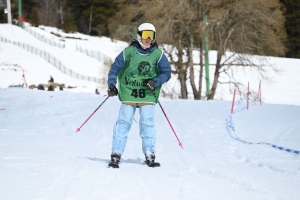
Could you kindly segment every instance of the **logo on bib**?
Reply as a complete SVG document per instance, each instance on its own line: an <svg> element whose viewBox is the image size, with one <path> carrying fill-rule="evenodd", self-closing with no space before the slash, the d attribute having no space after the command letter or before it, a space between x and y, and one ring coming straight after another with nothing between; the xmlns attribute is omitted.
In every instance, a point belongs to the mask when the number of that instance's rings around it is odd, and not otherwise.
<svg viewBox="0 0 300 200"><path fill-rule="evenodd" d="M137 68L138 72L138 74L133 74L132 72L129 76L125 76L125 83L126 85L135 86L143 86L143 81L151 77L155 77L155 73L152 70L150 63L146 61L141 61L143 62L140 62Z"/></svg>

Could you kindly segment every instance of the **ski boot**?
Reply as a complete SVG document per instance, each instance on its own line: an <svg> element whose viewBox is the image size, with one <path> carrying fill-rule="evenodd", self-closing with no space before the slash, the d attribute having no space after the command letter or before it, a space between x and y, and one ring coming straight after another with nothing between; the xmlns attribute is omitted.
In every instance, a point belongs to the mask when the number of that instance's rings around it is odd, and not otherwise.
<svg viewBox="0 0 300 200"><path fill-rule="evenodd" d="M144 162L150 167L160 167L160 163L156 162L155 161L155 155L152 151L151 153L146 153L145 156L146 161Z"/></svg>
<svg viewBox="0 0 300 200"><path fill-rule="evenodd" d="M122 156L118 153L112 153L111 156L111 160L109 164L107 165L110 167L115 168L119 168L119 164L121 157Z"/></svg>

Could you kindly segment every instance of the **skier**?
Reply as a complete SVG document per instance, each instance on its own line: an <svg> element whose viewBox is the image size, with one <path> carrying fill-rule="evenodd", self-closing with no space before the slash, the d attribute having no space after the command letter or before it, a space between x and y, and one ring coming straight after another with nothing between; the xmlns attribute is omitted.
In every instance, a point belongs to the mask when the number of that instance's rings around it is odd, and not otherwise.
<svg viewBox="0 0 300 200"><path fill-rule="evenodd" d="M56 86L55 86L53 77L51 76L50 75L50 80L48 82L48 91L54 91Z"/></svg>
<svg viewBox="0 0 300 200"><path fill-rule="evenodd" d="M48 82L50 83L54 83L54 80L52 76L50 76L50 80Z"/></svg>
<svg viewBox="0 0 300 200"><path fill-rule="evenodd" d="M158 98L160 92L161 86L171 78L171 69L170 64L165 54L159 49L156 40L156 30L153 24L149 23L142 23L137 30L137 40L133 40L129 47L125 48L116 58L108 75L108 95L113 96L118 95L119 99L122 103L119 112L119 116L114 126L113 133L112 149L110 167L118 168L120 160L125 148L129 131L130 130L136 109L139 108L140 118L139 124L140 128L140 136L142 140L142 150L145 156L146 164L151 167L161 166L155 160L155 150L156 136L154 124L154 118L155 104L158 102L154 95L154 92ZM116 86L117 78L119 91Z"/></svg>

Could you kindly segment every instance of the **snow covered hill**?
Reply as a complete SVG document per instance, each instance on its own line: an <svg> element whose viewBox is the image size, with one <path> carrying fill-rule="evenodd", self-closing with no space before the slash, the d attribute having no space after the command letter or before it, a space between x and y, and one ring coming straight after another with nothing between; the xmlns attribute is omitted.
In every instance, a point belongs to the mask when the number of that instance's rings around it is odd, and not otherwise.
<svg viewBox="0 0 300 200"><path fill-rule="evenodd" d="M141 148L141 140L139 136L139 115L137 111L129 136L126 148L121 160L120 169L106 168L110 158L113 126L117 119L120 103L117 97L109 98L81 129L80 132L75 132L105 99L104 86L100 95L94 94L94 88L101 87L97 83L75 79L64 74L44 60L12 44L0 42L0 166L0 200L30 200L35 199L58 200L69 199L75 200L124 199L141 200L164 199L181 200L251 200L255 199L274 200L300 200L300 155L276 148L263 143L269 143L275 146L300 151L300 110L299 85L290 85L299 81L297 69L298 60L290 59L273 59L278 63L289 63L285 75L277 78L278 82L273 86L263 86L263 98L273 104L252 102L248 111L245 101L235 101L235 113L230 116L232 95L227 93L229 100L198 101L160 98L161 103L183 146L181 149L160 107L156 106L155 118L157 137L157 159L161 164L161 168L150 168L143 164L144 158ZM50 74L56 81L78 86L75 90L55 91L51 92L16 88L7 88L7 85L23 83L22 68L30 85L48 81ZM119 53L122 43L115 42L108 49L116 48L115 54ZM69 49L70 60L79 52ZM228 124L230 118L235 131L230 131ZM95 62L83 54L85 62ZM0 37L3 33L5 26L0 25ZM38 44L33 37L32 45ZM57 50L50 46L46 48ZM81 59L77 61L79 67ZM240 78L248 79L248 76ZM238 138L247 142L242 142Z"/></svg>
<svg viewBox="0 0 300 200"><path fill-rule="evenodd" d="M0 37L7 39L16 43L23 43L45 51L54 56L67 68L80 75L96 77L104 81L100 83L89 81L81 81L67 74L62 74L60 70L54 67L46 60L34 54L19 47L15 44L2 41L0 43L0 67L1 71L6 73L0 73L0 88L6 88L10 85L15 84L15 85L24 83L22 76L24 70L28 85L34 84L47 83L51 74L55 78L55 82L63 83L67 86L76 86L75 92L94 92L96 87L104 94L107 88L105 80L108 72L109 63L100 62L94 58L86 55L86 53L78 51L79 48L88 51L95 51L108 57L112 60L129 44L119 41L112 41L108 38L104 37L92 37L77 33L75 34L66 34L55 28L42 26L38 28L29 26L26 31L16 26L5 24L0 24ZM273 79L271 83L266 80L260 80L257 73L253 69L241 68L233 68L236 74L235 79L246 86L250 83L250 89L253 94L258 91L259 82L262 81L262 100L266 103L285 104L300 105L300 79L294 75L300 73L300 59L293 59L268 57L268 61L278 70L278 74L266 68L268 78ZM219 84L216 93L215 99L231 101L234 88L224 84ZM173 91L173 96L175 91L179 92L179 84L176 75L173 75L171 80L162 87L167 91ZM64 41L65 48L59 48L49 44L40 40L41 37L56 43ZM217 53L211 50L210 55L210 61L214 62ZM210 80L213 81L214 66L210 66ZM194 61L198 63L199 57L199 52L194 51ZM14 75L13 80L7 80L6 72ZM58 37L50 33L52 32L63 37ZM243 98L239 96L236 98Z"/></svg>

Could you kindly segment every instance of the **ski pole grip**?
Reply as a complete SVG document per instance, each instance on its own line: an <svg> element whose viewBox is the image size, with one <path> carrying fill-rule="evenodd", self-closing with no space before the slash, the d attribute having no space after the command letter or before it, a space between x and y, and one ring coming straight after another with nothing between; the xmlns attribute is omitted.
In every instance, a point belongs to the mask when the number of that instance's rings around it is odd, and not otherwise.
<svg viewBox="0 0 300 200"><path fill-rule="evenodd" d="M149 84L151 83L147 83L147 85L151 90L153 94L154 91L154 87Z"/></svg>

